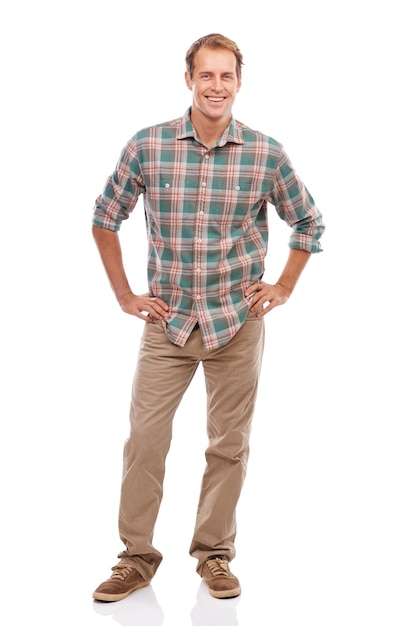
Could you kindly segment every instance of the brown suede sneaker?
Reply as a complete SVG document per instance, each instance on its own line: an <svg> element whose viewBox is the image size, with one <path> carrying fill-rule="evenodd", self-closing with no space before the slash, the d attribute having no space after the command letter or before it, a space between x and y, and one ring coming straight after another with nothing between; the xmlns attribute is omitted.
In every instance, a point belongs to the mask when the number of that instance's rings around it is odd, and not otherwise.
<svg viewBox="0 0 418 626"><path fill-rule="evenodd" d="M105 581L94 591L93 596L94 599L106 602L118 601L123 599L136 590L149 585L149 581L145 581L138 571L132 567L123 563L121 563L112 567L113 572L110 578Z"/></svg>
<svg viewBox="0 0 418 626"><path fill-rule="evenodd" d="M241 591L240 585L238 579L230 572L227 558L220 556L216 556L208 559L204 564L201 573L202 578L209 588L209 593L212 597L219 598L232 598L240 595Z"/></svg>

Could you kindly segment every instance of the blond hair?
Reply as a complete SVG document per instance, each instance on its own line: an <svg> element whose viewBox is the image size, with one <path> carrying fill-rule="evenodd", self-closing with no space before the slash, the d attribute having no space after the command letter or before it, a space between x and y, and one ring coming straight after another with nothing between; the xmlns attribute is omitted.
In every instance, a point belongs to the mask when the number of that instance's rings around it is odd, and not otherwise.
<svg viewBox="0 0 418 626"><path fill-rule="evenodd" d="M186 54L186 68L191 78L193 73L195 56L199 49L205 46L206 47L215 49L218 48L230 50L236 56L236 71L238 80L241 80L241 68L243 64L243 56L236 43L230 39L218 33L213 33L202 37L197 40L191 45Z"/></svg>

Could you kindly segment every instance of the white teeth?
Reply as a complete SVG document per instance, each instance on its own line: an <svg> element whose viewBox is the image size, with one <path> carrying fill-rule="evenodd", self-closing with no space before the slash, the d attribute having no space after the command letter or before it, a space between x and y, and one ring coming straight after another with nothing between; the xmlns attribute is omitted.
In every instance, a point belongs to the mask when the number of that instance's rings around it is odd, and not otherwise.
<svg viewBox="0 0 418 626"><path fill-rule="evenodd" d="M220 102L224 100L224 98L218 98L212 97L208 97L209 100L216 102Z"/></svg>

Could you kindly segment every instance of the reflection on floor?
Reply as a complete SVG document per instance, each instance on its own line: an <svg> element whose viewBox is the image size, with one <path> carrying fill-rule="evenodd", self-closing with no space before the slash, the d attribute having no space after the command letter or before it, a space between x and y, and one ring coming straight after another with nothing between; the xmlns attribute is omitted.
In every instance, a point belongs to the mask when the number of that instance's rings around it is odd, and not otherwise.
<svg viewBox="0 0 418 626"><path fill-rule="evenodd" d="M125 599L118 602L108 603L93 601L93 608L96 613L105 616L112 616L113 620L123 626L137 626L141 623L145 626L162 626L164 622L164 616L163 611L157 600L154 590L151 585L133 593ZM198 589L195 606L192 608L190 616L192 626L207 626L211 624L218 626L238 626L237 613L237 608L240 598L220 600L212 598L209 594L206 585L202 582Z"/></svg>

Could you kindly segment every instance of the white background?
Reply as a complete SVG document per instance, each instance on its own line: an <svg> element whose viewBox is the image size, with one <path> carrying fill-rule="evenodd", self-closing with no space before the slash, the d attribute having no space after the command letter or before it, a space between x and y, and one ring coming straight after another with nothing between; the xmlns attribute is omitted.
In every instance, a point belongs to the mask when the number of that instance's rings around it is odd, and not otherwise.
<svg viewBox="0 0 418 626"><path fill-rule="evenodd" d="M138 0L57 2L1 0L1 292L1 572L2 607L8 624L105 624L114 620L123 626L173 624L245 626L259 622L284 625L417 625L418 614L416 330L417 144L417 43L413 2L304 0L246 3L233 0L142 2ZM118 604L98 605L91 601L92 590L107 577L121 547L116 531L123 443L128 433L128 397L143 323L122 313L114 300L90 233L92 207L127 140L141 127L183 115L191 100L183 79L185 51L196 38L216 30L236 40L244 55L243 84L234 109L235 118L280 140L323 213L327 229L323 239L324 252L312 258L289 303L266 317L267 341L247 479L238 510L237 556L232 565L244 592L239 600L215 601L205 594L188 553L204 461L205 433L205 396L201 374L197 375L176 416L173 442L167 463L165 495L154 539L165 558L151 587ZM145 231L140 207L121 231L127 269L135 291L145 292ZM288 230L272 215L266 280L276 281L287 254Z"/></svg>

